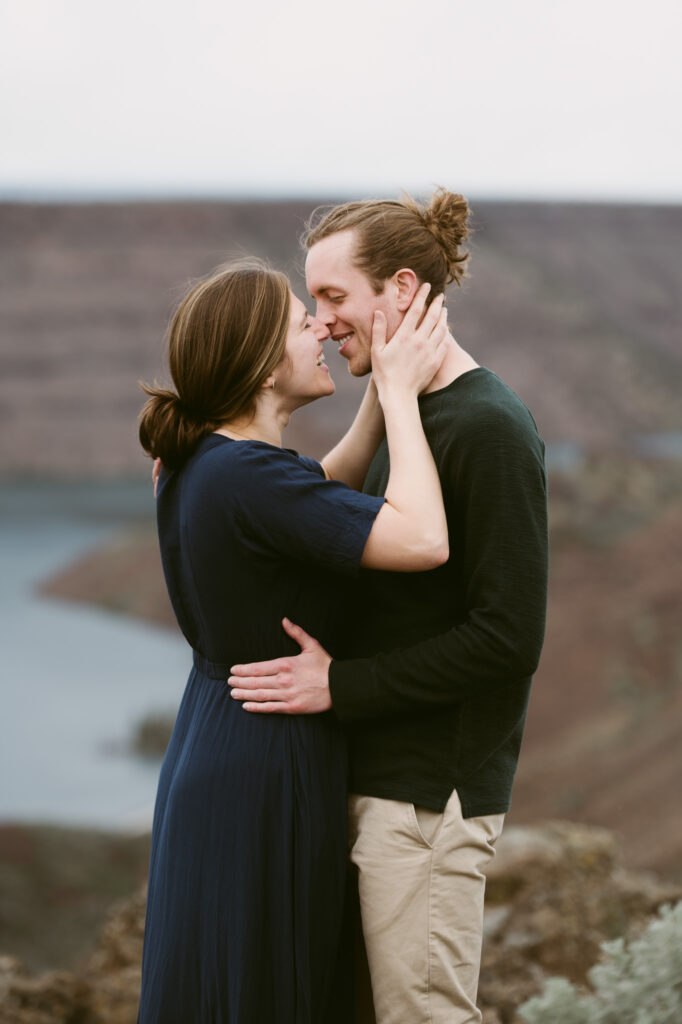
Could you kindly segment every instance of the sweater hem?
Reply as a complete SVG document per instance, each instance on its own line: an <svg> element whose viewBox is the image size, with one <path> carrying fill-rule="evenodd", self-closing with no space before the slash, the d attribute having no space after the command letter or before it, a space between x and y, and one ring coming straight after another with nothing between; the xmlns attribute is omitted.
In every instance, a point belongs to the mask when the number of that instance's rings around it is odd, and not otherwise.
<svg viewBox="0 0 682 1024"><path fill-rule="evenodd" d="M443 812L453 790L458 790L463 818L481 817L498 814L506 814L510 807L510 799L505 797L483 803L469 800L455 783L448 791L439 790L419 789L409 785L395 785L351 784L348 791L353 795L361 795L413 804L439 813Z"/></svg>

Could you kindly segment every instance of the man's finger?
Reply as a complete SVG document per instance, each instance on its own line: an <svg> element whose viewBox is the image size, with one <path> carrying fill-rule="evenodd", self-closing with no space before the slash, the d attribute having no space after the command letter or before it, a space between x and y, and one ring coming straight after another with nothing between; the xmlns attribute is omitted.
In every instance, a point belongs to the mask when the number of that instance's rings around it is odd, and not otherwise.
<svg viewBox="0 0 682 1024"><path fill-rule="evenodd" d="M248 689L243 687L241 683L230 691L230 696L236 700L258 702L258 703L269 702L274 702L281 703L283 700L283 695L279 690L265 689Z"/></svg>
<svg viewBox="0 0 682 1024"><path fill-rule="evenodd" d="M298 643L303 650L318 646L318 642L300 627L293 623L285 617L282 621L283 628L288 635Z"/></svg>
<svg viewBox="0 0 682 1024"><path fill-rule="evenodd" d="M280 691L283 687L283 683L276 673L268 677L260 676L229 676L227 682L229 686L244 689L250 689L270 687L273 691Z"/></svg>
<svg viewBox="0 0 682 1024"><path fill-rule="evenodd" d="M291 714L296 713L288 705L283 702L268 702L264 703L246 703L242 704L242 708L248 712L276 714Z"/></svg>
<svg viewBox="0 0 682 1024"><path fill-rule="evenodd" d="M230 668L230 676L264 676L275 675L282 671L286 670L288 666L286 660L282 659L274 659L276 660L240 665L235 665Z"/></svg>

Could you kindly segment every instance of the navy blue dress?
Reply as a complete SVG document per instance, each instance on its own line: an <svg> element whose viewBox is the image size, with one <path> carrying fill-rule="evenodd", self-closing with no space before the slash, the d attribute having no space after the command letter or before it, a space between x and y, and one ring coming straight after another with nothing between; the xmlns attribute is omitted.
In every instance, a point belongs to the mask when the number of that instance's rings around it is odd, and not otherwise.
<svg viewBox="0 0 682 1024"><path fill-rule="evenodd" d="M139 1024L348 1024L339 972L346 869L346 765L344 740L333 713L303 716L251 714L231 698L226 679L231 665L298 653L298 646L282 631L281 620L285 615L317 637L332 654L342 633L349 578L357 573L363 548L383 499L360 494L342 484L325 480L320 464L269 444L209 435L179 472L161 477L157 507L159 535L165 578L178 622L194 651L194 661L161 772L154 816L144 950Z"/></svg>

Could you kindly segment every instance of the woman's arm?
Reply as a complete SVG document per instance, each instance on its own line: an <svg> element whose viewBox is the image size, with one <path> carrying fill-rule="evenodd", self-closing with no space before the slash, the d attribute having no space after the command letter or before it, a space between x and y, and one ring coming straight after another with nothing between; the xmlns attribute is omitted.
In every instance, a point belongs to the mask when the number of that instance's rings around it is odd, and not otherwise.
<svg viewBox="0 0 682 1024"><path fill-rule="evenodd" d="M372 342L372 361L377 391L383 408L390 459L390 473L385 495L386 503L378 513L364 549L361 564L366 567L395 571L417 571L435 568L448 560L449 552L447 524L438 474L421 422L417 397L434 376L444 357L447 325L442 295L436 298L418 326L429 287L423 285L399 328L387 344L385 317L379 311L375 314Z"/></svg>
<svg viewBox="0 0 682 1024"><path fill-rule="evenodd" d="M374 381L371 378L362 401L350 428L334 448L323 458L321 463L328 478L342 481L357 490L361 490L367 471L385 432L383 412Z"/></svg>

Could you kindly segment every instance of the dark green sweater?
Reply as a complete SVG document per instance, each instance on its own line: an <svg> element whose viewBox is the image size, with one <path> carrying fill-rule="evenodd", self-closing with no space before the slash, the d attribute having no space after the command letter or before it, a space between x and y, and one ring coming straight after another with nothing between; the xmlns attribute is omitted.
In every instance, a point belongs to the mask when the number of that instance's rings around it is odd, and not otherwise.
<svg viewBox="0 0 682 1024"><path fill-rule="evenodd" d="M530 413L514 392L490 371L482 367L467 372L442 389L419 398L422 422L438 468L449 527L450 559L443 567L424 573L362 572L350 643L350 659L331 662L330 683L333 706L348 732L351 760L351 792L407 801L441 812L455 787L466 817L507 811L524 726L532 674L537 666L544 635L548 555L544 447ZM382 496L389 476L388 448L384 441L371 465L363 490Z"/></svg>

